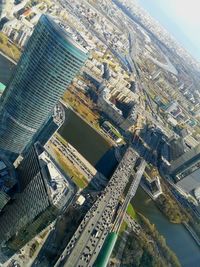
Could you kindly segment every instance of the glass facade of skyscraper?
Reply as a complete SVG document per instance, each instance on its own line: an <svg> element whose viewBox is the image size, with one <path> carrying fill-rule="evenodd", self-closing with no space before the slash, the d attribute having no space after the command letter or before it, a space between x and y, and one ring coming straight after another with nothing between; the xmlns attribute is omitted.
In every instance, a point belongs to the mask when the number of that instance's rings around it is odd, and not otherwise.
<svg viewBox="0 0 200 267"><path fill-rule="evenodd" d="M71 36L48 16L42 15L33 33L28 42L24 52L21 57L14 74L1 98L0 113L0 149L10 152L20 154L44 122L49 114L72 80L77 74L87 58L87 54L86 50L75 43Z"/></svg>
<svg viewBox="0 0 200 267"><path fill-rule="evenodd" d="M2 244L5 249L5 241L7 249L18 250L52 222L60 214L64 207L66 208L71 202L72 198L75 193L75 188L66 176L63 175L45 149L37 142L34 146L30 147L20 165L16 168L16 172L19 178L19 187L20 193L16 194L14 199L5 207L3 212L0 217L0 262L2 262L1 257L1 252Z"/></svg>

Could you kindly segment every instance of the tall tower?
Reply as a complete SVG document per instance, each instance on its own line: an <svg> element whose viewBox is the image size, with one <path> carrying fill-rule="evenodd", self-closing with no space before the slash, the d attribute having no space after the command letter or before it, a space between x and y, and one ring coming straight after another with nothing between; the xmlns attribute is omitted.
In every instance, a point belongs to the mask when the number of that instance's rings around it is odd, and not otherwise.
<svg viewBox="0 0 200 267"><path fill-rule="evenodd" d="M15 72L2 96L0 106L0 150L17 154L21 153L40 127L41 127L59 99L63 94L84 63L87 58L87 51L76 43L66 31L59 26L48 16L42 15L31 36L16 68Z"/></svg>
<svg viewBox="0 0 200 267"><path fill-rule="evenodd" d="M58 102L54 108L53 111L53 113L50 113L46 120L40 129L39 128L37 132L34 136L29 144L23 152L24 155L34 143L39 142L42 146L46 146L45 145L48 141L59 129L62 125L64 123L65 119L67 119L65 115L69 116L68 115L70 112L69 108L65 110L63 105L58 100Z"/></svg>
<svg viewBox="0 0 200 267"><path fill-rule="evenodd" d="M75 187L67 177L63 175L61 171L57 167L53 160L42 146L38 143L37 143L29 149L20 165L16 169L19 179L20 189L20 193L16 195L14 200L4 208L4 212L0 215L0 263L4 262L3 254L6 260L6 255L9 256L10 250L15 251L19 249L51 223L62 211L65 206L65 208L70 204L75 192Z"/></svg>

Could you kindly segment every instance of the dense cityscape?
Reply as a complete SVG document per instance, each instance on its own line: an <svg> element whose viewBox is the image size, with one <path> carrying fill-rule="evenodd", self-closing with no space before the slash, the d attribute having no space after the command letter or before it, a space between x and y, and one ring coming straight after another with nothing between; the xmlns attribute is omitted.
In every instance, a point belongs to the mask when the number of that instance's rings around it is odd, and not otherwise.
<svg viewBox="0 0 200 267"><path fill-rule="evenodd" d="M198 267L200 262L200 81L200 63L193 58L159 22L152 18L144 8L135 0L5 0L0 3L0 266L5 267L134 267Z"/></svg>

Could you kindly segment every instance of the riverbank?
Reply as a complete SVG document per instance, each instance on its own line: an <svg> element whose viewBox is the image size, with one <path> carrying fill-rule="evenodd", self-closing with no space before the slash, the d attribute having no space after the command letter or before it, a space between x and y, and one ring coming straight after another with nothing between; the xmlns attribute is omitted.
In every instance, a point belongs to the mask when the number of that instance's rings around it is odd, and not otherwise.
<svg viewBox="0 0 200 267"><path fill-rule="evenodd" d="M147 194L142 188L139 188L135 196L131 202L135 210L140 213L144 215L150 220L150 222L154 224L161 235L163 235L165 239L167 244L176 254L182 266L183 267L195 267L199 266L200 258L200 249L189 232L185 228L182 224L173 224L169 222L168 218L164 215L162 213L156 206L154 202Z"/></svg>
<svg viewBox="0 0 200 267"><path fill-rule="evenodd" d="M199 247L200 247L200 240L196 234L193 230L188 224L184 222L183 224L185 228L186 228L193 238Z"/></svg>
<svg viewBox="0 0 200 267"><path fill-rule="evenodd" d="M183 220L187 220L186 215L184 216L185 215L181 213L181 214L178 214L178 220L177 222L177 217L174 221L171 217L170 219L170 214L166 214L169 213L170 207L167 207L167 211L166 213L165 208L161 205L160 207L159 202L160 202L159 198L164 196L162 195L155 199L154 198L150 191L141 183L141 187L149 196L154 202L159 210L163 213L163 215L167 217L168 220L172 223L178 224L182 224L185 227L199 247L200 247L200 240L199 238L191 226L185 221ZM174 206L173 204L173 209L170 213L174 216ZM181 219L180 215L183 217ZM189 221L189 218L188 219Z"/></svg>
<svg viewBox="0 0 200 267"><path fill-rule="evenodd" d="M87 123L77 114L71 109L70 110L67 115L67 119L58 131L59 134L76 149L95 167L95 166L102 157L111 147L111 145L107 142L108 141L104 138L94 129Z"/></svg>
<svg viewBox="0 0 200 267"><path fill-rule="evenodd" d="M101 136L105 141L109 143L110 146L116 146L115 142L111 139L106 136L105 135L103 131L102 132L99 130L98 130L90 123L84 118L75 110L63 100L60 100L60 101L65 107L65 108L69 109L73 112L89 126L95 131L96 131L97 134L101 135Z"/></svg>
<svg viewBox="0 0 200 267"><path fill-rule="evenodd" d="M174 252L168 247L163 237L157 230L154 225L150 223L148 219L144 216L138 212L137 217L137 224L139 228L139 232L134 230L131 223L125 223L120 230L117 241L112 254L109 267L113 266L133 266L138 267L142 266L147 267L147 266L160 267L160 266L165 267L171 266L176 267L181 267L180 263Z"/></svg>

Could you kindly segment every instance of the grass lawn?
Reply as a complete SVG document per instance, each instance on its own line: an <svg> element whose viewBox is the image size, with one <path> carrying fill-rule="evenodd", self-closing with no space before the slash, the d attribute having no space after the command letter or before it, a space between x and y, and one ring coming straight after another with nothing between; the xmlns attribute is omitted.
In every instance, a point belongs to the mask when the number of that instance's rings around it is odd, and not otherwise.
<svg viewBox="0 0 200 267"><path fill-rule="evenodd" d="M58 149L52 144L51 145L51 146L53 150L56 157L56 159L58 163L64 172L69 176L70 176L73 181L78 187L82 189L88 186L88 182L84 176L84 175L81 174L68 159L64 157Z"/></svg>
<svg viewBox="0 0 200 267"><path fill-rule="evenodd" d="M124 221L123 221L120 228L119 233L120 234L124 232L127 228L128 226L126 222Z"/></svg>
<svg viewBox="0 0 200 267"><path fill-rule="evenodd" d="M83 179L85 178L81 178L78 176L75 176L71 177L71 178L76 185L80 188L82 189L86 187L88 184L88 182Z"/></svg>
<svg viewBox="0 0 200 267"><path fill-rule="evenodd" d="M130 202L126 211L127 214L133 219L137 219L137 215L131 203Z"/></svg>

